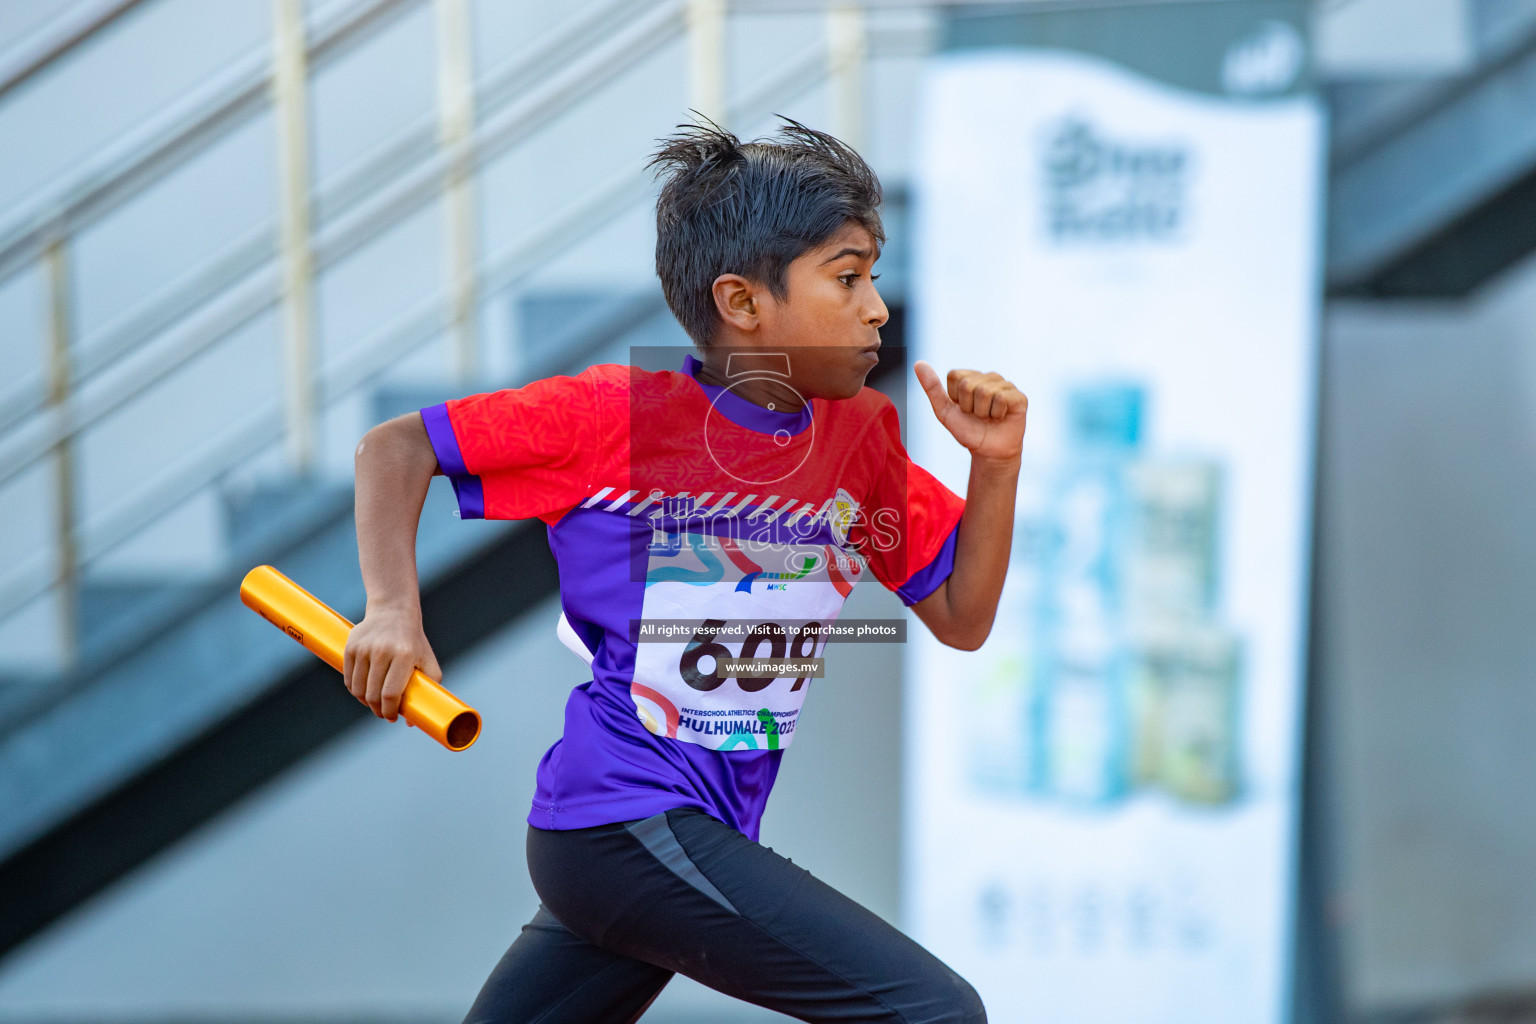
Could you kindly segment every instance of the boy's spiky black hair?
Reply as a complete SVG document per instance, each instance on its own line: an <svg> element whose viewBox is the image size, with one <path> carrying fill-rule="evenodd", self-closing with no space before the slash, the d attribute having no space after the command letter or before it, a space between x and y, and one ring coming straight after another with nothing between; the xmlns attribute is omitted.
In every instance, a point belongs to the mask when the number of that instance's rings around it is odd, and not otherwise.
<svg viewBox="0 0 1536 1024"><path fill-rule="evenodd" d="M864 226L882 246L884 238L879 209L883 196L878 178L856 151L832 136L780 115L783 122L774 137L743 143L735 135L704 118L701 125L680 125L677 133L662 141L650 164L665 178L657 203L656 267L669 308L698 346L709 346L719 322L712 285L721 274L734 273L766 286L780 301L787 296L787 268L795 258L824 243L850 219Z"/></svg>

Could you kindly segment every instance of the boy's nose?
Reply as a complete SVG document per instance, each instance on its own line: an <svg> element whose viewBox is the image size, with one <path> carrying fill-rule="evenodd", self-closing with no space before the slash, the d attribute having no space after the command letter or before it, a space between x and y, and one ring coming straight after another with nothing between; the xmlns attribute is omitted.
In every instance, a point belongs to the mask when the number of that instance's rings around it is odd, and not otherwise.
<svg viewBox="0 0 1536 1024"><path fill-rule="evenodd" d="M870 326L878 328L884 325L889 319L889 312L882 299L876 293L873 304L866 312L865 320Z"/></svg>

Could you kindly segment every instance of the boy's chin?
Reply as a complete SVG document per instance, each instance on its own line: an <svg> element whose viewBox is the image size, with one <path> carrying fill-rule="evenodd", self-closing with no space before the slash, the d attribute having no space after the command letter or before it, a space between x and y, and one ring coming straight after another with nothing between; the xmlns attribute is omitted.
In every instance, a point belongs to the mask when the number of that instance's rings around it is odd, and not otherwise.
<svg viewBox="0 0 1536 1024"><path fill-rule="evenodd" d="M821 384L816 390L814 397L830 400L842 400L855 397L862 391L868 372L836 380L829 380Z"/></svg>

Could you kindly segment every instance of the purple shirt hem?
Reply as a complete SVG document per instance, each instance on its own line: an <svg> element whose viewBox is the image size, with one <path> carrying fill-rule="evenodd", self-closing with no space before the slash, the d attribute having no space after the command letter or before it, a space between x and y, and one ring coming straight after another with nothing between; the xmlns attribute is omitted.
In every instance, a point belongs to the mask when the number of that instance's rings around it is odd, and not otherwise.
<svg viewBox="0 0 1536 1024"><path fill-rule="evenodd" d="M953 573L955 550L959 526L958 520L934 558L928 565L911 576L896 592L906 605L910 606L930 596Z"/></svg>
<svg viewBox="0 0 1536 1024"><path fill-rule="evenodd" d="M470 473L467 469L447 412L446 403L421 408L420 413L439 465L452 484L463 519L483 519L485 506L482 481L478 475Z"/></svg>

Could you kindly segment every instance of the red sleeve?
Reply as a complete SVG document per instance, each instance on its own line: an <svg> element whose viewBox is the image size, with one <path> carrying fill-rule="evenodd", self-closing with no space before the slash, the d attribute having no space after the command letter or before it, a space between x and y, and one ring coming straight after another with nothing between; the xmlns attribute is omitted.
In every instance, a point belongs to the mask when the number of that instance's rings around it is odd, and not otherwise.
<svg viewBox="0 0 1536 1024"><path fill-rule="evenodd" d="M420 410L441 469L454 485L462 517L495 519L556 518L594 490L596 478L615 456L620 425L626 424L623 387L628 377L613 372L617 367L593 367L576 376L558 376L536 381L520 388L473 395Z"/></svg>
<svg viewBox="0 0 1536 1024"><path fill-rule="evenodd" d="M850 540L868 561L878 579L910 606L932 594L953 571L956 536L965 501L910 459L901 441L899 420L894 405L884 398L876 421L863 438L873 476L865 494L866 505L861 509L850 532Z"/></svg>

